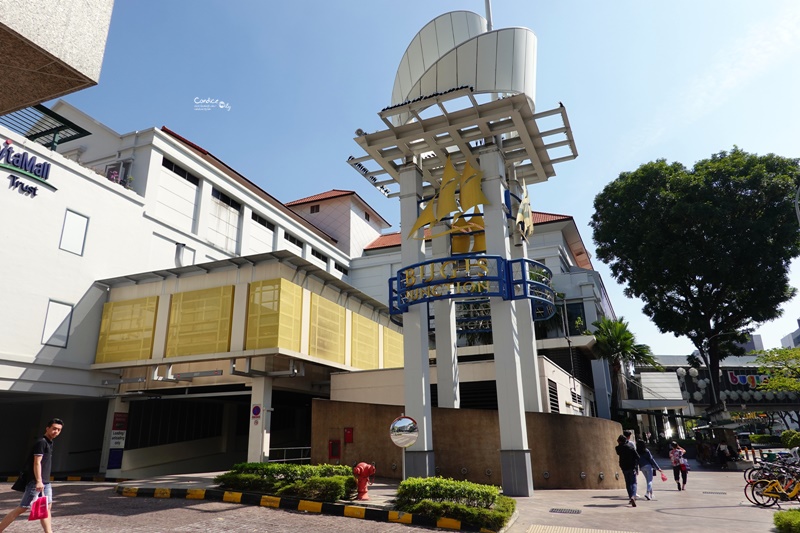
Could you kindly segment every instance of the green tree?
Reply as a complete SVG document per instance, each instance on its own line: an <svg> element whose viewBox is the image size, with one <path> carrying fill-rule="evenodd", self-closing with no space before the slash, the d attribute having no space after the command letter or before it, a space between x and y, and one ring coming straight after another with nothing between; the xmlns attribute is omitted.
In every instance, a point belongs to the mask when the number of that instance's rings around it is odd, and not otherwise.
<svg viewBox="0 0 800 533"><path fill-rule="evenodd" d="M604 317L592 323L595 330L591 333L596 339L595 349L598 356L609 361L612 377L612 404L615 412L620 406L620 401L627 398L627 388L625 384L625 377L631 365L646 365L661 368L654 359L650 347L644 344L638 344L626 321L621 317L615 320Z"/></svg>
<svg viewBox="0 0 800 533"><path fill-rule="evenodd" d="M783 313L779 306L793 297L796 291L788 282L789 263L800 253L800 234L794 208L794 194L800 179L798 160L773 155L757 156L735 148L729 152L721 152L698 162L689 170L679 163L668 163L664 160L647 163L632 172L624 172L597 195L591 225L599 259L609 265L613 278L625 285L626 296L643 299L643 310L661 331L689 338L709 370L712 385L713 403L718 403L720 359L743 352L735 343L744 341L755 325L777 318Z"/></svg>
<svg viewBox="0 0 800 533"><path fill-rule="evenodd" d="M758 388L765 391L782 392L800 392L800 348L777 348L759 352L756 362L760 365L759 372L770 376L768 381L760 384Z"/></svg>

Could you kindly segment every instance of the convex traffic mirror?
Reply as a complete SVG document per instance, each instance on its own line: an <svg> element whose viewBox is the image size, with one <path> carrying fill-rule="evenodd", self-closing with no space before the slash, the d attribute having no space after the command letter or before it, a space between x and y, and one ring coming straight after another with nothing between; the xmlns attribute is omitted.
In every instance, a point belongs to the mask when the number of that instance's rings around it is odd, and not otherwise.
<svg viewBox="0 0 800 533"><path fill-rule="evenodd" d="M416 421L410 417L402 416L395 419L390 426L390 437L393 443L399 447L406 448L414 444L417 440L419 432Z"/></svg>

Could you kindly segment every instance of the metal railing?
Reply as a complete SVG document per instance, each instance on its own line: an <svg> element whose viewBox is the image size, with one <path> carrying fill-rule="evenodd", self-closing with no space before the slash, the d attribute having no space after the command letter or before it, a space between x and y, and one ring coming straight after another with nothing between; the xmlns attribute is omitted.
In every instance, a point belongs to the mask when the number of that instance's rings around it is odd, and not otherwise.
<svg viewBox="0 0 800 533"><path fill-rule="evenodd" d="M310 464L311 456L311 447L290 447L286 448L271 448L269 452L269 457L268 462L281 462L285 463L290 462L300 464Z"/></svg>

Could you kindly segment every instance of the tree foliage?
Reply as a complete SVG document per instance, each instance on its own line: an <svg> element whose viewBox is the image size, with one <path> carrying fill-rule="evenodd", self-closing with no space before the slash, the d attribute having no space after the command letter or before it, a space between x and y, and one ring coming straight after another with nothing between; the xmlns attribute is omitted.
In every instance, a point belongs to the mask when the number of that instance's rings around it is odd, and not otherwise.
<svg viewBox="0 0 800 533"><path fill-rule="evenodd" d="M763 374L769 375L769 380L760 384L758 389L763 390L777 392L800 392L800 348L777 348L760 352L755 361L760 365L759 371Z"/></svg>
<svg viewBox="0 0 800 533"><path fill-rule="evenodd" d="M627 367L634 365L647 365L662 369L653 357L650 347L636 342L635 336L630 330L627 322L621 317L616 320L604 317L592 323L595 330L592 334L596 339L595 350L600 357L608 360L612 371L612 404L618 409L620 400L626 398L623 391L626 391L625 378Z"/></svg>
<svg viewBox="0 0 800 533"><path fill-rule="evenodd" d="M647 163L632 172L624 172L597 195L591 225L599 259L609 265L613 277L624 285L626 296L640 298L644 303L643 312L652 319L660 331L688 337L700 353L716 382L712 390L717 402L719 361L729 355L737 355L743 352L735 343L744 341L754 326L781 316L780 305L793 297L796 291L788 284L788 271L791 260L800 254L800 241L794 207L795 190L800 180L798 161L773 155L758 156L735 148L729 152L721 152L696 163L692 169L663 160Z"/></svg>

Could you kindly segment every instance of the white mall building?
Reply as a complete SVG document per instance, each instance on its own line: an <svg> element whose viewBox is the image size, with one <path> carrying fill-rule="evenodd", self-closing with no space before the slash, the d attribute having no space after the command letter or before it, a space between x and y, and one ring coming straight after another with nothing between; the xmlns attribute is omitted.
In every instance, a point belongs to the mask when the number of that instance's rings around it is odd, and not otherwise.
<svg viewBox="0 0 800 533"><path fill-rule="evenodd" d="M68 423L54 457L53 472L101 472L124 477L226 469L234 462L302 458L310 445L311 398L403 405L403 329L390 314L388 281L403 264L400 233L390 233L387 221L346 185L352 174L342 178L343 188L283 203L205 149L165 127L120 134L62 100L51 108L67 128L61 140L0 126L0 166L8 183L0 203L0 235L5 251L3 304L0 308L0 412L11 431L0 445L0 471L16 472L26 443L41 431L41 422L57 415ZM550 269L560 319L536 324L535 355L539 382L524 382L540 411L609 418L610 385L607 364L592 353L593 337L578 330L577 318L585 325L614 312L572 216L533 212L534 232L527 242L527 256ZM475 326L456 329L460 407L498 409L491 333ZM432 398L437 399L436 351L430 343ZM430 240L423 246L426 258L434 254Z"/></svg>
<svg viewBox="0 0 800 533"><path fill-rule="evenodd" d="M273 418L302 416L295 411L279 415L278 408L293 405L299 395L402 404L402 372L376 369L402 367L400 329L389 319L387 281L399 267L400 234L384 232L389 224L353 191L333 190L284 205L208 152L168 129L148 129L120 135L62 101L53 110L91 133L54 151L1 127L0 142L6 150L49 165L47 180L32 179L2 158L3 170L8 173L0 220L6 253L4 303L0 311L0 411L11 427L27 428L27 434L4 438L1 470L13 471L19 445L40 429L28 421L56 416L67 419L73 430L64 433L53 471L96 470L109 449L114 413L126 412L129 405L148 407L133 411L128 432L142 431L145 423L135 417L159 417L158 424L170 427L169 417L199 417L189 405L221 404L214 428L176 429L186 434L138 436L134 450L161 446L164 459L150 452L148 461L129 465L127 475L168 464L177 469L169 449L191 439L212 447L223 464L249 449L246 426L249 404L277 403L255 395L254 381L273 381L274 390L285 393L285 405L274 405ZM291 349L247 349L244 331L248 304L245 293L233 295L222 314L232 325L219 348L171 346L179 331L169 332L170 296L190 292L214 300L201 291L226 283L237 286L267 279L280 279L299 292L298 345ZM613 313L599 275L594 271L574 221L570 216L535 213L536 230L529 246L529 255L554 271L553 286L562 296L571 323L580 316L585 324ZM568 340L556 326L537 340L546 410L586 415L597 414L589 336L573 334ZM460 340L459 358L470 371L462 371L462 406L496 407L490 378L491 345L470 346L466 335ZM153 310L159 316L148 327L125 323L125 315L114 317L122 337L136 338L133 344L120 340L106 350L101 337L104 304L131 301L139 305L161 295ZM172 389L195 400L153 412L151 406L169 403L143 400L156 392ZM294 435L272 439L273 449L309 446L301 428L287 427ZM357 335L361 330L380 334L379 360L369 360L370 338ZM201 375L189 381L168 381L170 373L219 371L221 375ZM327 347L323 329L341 328L342 338ZM231 375L231 360L250 368L251 376ZM365 390L363 373L330 374L361 368L375 374ZM304 362L303 376L280 376ZM11 185L19 181L37 190L32 193ZM278 374L266 378L255 373L256 359L263 372ZM197 456L209 457L209 450L201 447ZM224 430L229 442L220 442Z"/></svg>

